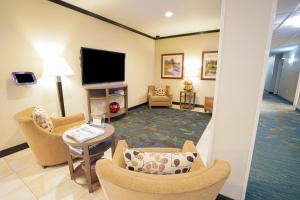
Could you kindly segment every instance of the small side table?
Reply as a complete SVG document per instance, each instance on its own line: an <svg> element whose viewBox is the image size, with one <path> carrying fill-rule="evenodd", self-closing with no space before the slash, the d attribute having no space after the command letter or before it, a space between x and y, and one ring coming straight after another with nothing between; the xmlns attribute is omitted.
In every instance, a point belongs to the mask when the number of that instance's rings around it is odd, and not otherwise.
<svg viewBox="0 0 300 200"><path fill-rule="evenodd" d="M111 145L112 155L114 154L115 148L115 141L114 134L115 130L113 126L109 124L105 124L104 129L105 133L104 134L92 139L82 143L78 143L78 142L68 137L67 137L65 133L63 135L63 140L64 142L67 146L68 156L67 154L70 174L71 179L74 180L76 177L76 173L80 168L84 170L87 181L88 189L90 193L93 192L93 185L96 181L95 180L93 184L92 169L92 165L91 162L93 158L100 158L102 157L104 152L100 150L99 152L91 152L90 154L89 146L94 145L95 145L109 141L111 141ZM68 146L69 145L73 147L79 147L83 149L83 153L82 155L70 150ZM75 168L74 170L73 159L76 158L82 158L83 160L82 164Z"/></svg>
<svg viewBox="0 0 300 200"><path fill-rule="evenodd" d="M195 106L195 101L196 93L191 91L180 91L180 108L183 109L193 109Z"/></svg>

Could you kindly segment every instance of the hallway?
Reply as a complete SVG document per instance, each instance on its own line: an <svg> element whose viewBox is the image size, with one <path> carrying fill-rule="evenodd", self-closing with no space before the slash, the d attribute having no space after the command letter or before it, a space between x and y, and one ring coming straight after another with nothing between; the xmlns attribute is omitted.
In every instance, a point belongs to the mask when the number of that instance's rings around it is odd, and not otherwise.
<svg viewBox="0 0 300 200"><path fill-rule="evenodd" d="M292 105L285 100L277 96L265 93L263 99L260 115L258 128L251 167L246 196L246 200L264 200L268 199L277 200L293 200L300 199L300 111L294 111Z"/></svg>

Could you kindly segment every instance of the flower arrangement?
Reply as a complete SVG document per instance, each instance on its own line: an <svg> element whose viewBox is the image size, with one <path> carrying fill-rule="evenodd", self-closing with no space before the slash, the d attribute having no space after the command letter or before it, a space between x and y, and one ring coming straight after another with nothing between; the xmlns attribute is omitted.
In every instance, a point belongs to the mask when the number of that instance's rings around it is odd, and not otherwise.
<svg viewBox="0 0 300 200"><path fill-rule="evenodd" d="M184 88L182 88L186 91L191 91L193 89L192 82L188 80L187 79L184 83Z"/></svg>

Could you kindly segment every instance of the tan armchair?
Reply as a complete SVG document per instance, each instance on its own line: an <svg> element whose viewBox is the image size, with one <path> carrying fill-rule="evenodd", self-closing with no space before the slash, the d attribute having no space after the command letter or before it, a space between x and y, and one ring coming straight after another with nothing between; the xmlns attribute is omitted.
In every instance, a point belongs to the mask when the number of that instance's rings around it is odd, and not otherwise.
<svg viewBox="0 0 300 200"><path fill-rule="evenodd" d="M79 114L66 117L56 118L51 118L54 126L54 132L50 133L38 126L32 117L33 107L24 110L20 112L15 115L15 119L19 122L20 129L26 140L30 148L34 154L36 158L38 163L44 167L49 166L55 165L63 163L67 161L67 151L66 146L63 142L62 138L62 134L67 130L72 127L85 123L85 119L83 114Z"/></svg>
<svg viewBox="0 0 300 200"><path fill-rule="evenodd" d="M171 107L172 105L172 100L173 96L170 91L170 86L167 85L166 88L166 96L155 96L155 86L152 85L148 87L148 104L150 109L153 106L166 106Z"/></svg>
<svg viewBox="0 0 300 200"><path fill-rule="evenodd" d="M197 157L189 173L170 175L152 175L139 172L135 172L125 169L125 162L123 156L123 149L128 147L128 146L125 140L120 140L118 144L112 160L99 160L96 164L96 171L97 175L107 199L112 200L161 200L159 199L168 200L211 200L215 199L230 173L230 167L227 162L218 160L210 167L205 167L199 155L198 157ZM198 152L191 141L186 141L182 149L172 148L136 148L140 151L155 152Z"/></svg>
<svg viewBox="0 0 300 200"><path fill-rule="evenodd" d="M205 97L204 110L205 112L209 111L207 112L212 112L213 110L213 106L214 98L212 97Z"/></svg>

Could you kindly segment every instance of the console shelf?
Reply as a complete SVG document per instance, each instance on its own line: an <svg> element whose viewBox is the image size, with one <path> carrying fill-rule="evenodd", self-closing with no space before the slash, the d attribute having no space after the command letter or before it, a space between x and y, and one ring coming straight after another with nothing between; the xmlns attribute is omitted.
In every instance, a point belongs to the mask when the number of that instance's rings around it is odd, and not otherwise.
<svg viewBox="0 0 300 200"><path fill-rule="evenodd" d="M91 103L93 100L97 100L102 101L105 103L105 116L108 120L109 123L111 118L125 114L128 115L128 89L127 84L123 83L118 83L120 84L102 84L89 86L85 86L85 88L87 92L87 97L88 105L89 117L91 121L93 115L94 115L91 110ZM109 108L109 104L113 98L114 99L116 98L123 98L124 102L124 107L120 108L120 110L116 113L111 113ZM123 90L125 94L121 94L113 93L118 90Z"/></svg>

